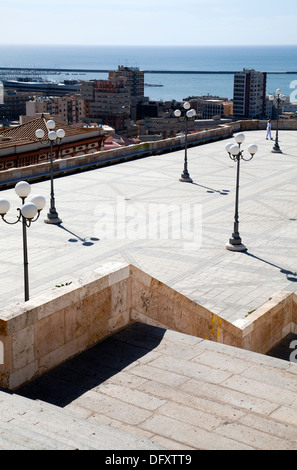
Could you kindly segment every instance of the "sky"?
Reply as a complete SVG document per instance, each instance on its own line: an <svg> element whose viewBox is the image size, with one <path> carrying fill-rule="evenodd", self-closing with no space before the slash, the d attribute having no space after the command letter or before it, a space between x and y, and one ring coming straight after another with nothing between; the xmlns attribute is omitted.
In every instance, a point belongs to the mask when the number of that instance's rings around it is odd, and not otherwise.
<svg viewBox="0 0 297 470"><path fill-rule="evenodd" d="M274 0L106 0L15 0L11 1L0 0L0 44L101 45L162 45L181 46L194 45L297 45L296 29L297 21L296 0L285 0L281 2Z"/></svg>

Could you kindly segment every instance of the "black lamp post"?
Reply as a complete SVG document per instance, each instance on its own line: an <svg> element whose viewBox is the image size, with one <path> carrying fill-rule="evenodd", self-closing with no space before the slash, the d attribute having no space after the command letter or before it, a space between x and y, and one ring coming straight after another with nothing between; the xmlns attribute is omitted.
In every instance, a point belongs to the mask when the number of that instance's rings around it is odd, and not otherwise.
<svg viewBox="0 0 297 470"><path fill-rule="evenodd" d="M192 183L193 182L189 174L188 169L187 153L188 131L188 120L196 116L196 112L194 109L190 109L190 103L186 102L182 105L185 111L184 115L185 127L185 150L184 165L184 169L179 180L179 181L184 182L188 182ZM183 115L182 114L180 109L176 109L174 112L175 117L179 118Z"/></svg>
<svg viewBox="0 0 297 470"><path fill-rule="evenodd" d="M245 139L245 135L241 133L235 136L236 144L227 144L226 149L228 153L230 158L237 163L236 188L235 204L234 227L233 231L232 236L226 246L227 250L240 252L248 250L242 242L239 232L239 188L240 166L240 161L243 160L248 161L252 159L258 149L257 145L252 144L247 148L250 154L250 158L245 158L244 155L243 150L241 150L241 145Z"/></svg>
<svg viewBox="0 0 297 470"><path fill-rule="evenodd" d="M23 242L23 255L24 277L24 295L25 301L29 301L29 286L28 263L27 236L27 227L30 227L32 222L35 222L39 217L41 211L44 207L46 203L45 198L41 195L37 195L32 198L30 202L25 203L26 198L30 194L31 190L29 183L22 181L15 186L15 191L22 201L22 207L17 209L19 213L15 222L10 222L4 218L10 208L10 204L8 200L4 198L0 199L0 215L6 224L13 225L19 222L22 222Z"/></svg>
<svg viewBox="0 0 297 470"><path fill-rule="evenodd" d="M284 98L280 89L278 89L276 90L277 110L277 115L276 134L275 143L273 149L270 151L273 153L282 153L282 150L280 149L279 142L279 116L280 104L283 100L284 102ZM269 97L270 101L274 101L275 97L274 95L270 95Z"/></svg>
<svg viewBox="0 0 297 470"><path fill-rule="evenodd" d="M61 224L62 220L60 219L57 211L55 205L54 185L53 168L53 146L54 142L60 143L63 137L65 137L65 133L64 129L59 129L56 131L52 130L55 128L55 123L53 120L49 120L46 124L48 131L48 141L44 142L47 144L50 143L50 153L51 175L51 181L50 204L50 208L46 218L43 222L50 224ZM41 141L44 136L44 132L42 129L38 129L35 134L37 138Z"/></svg>

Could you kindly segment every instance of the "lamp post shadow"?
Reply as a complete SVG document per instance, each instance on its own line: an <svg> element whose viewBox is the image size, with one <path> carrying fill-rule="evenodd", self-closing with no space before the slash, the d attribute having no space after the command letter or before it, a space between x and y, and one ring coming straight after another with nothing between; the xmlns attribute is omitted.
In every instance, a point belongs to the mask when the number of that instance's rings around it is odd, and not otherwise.
<svg viewBox="0 0 297 470"><path fill-rule="evenodd" d="M74 243L81 241L83 246L90 246L94 245L94 242L99 241L100 241L100 239L93 237L85 237L83 238L78 235L72 231L65 227L61 224L56 225L76 238L72 238L68 239L69 242Z"/></svg>
<svg viewBox="0 0 297 470"><path fill-rule="evenodd" d="M246 251L244 254L262 262L278 269L280 269L279 270L281 274L285 274L288 281L293 282L297 282L297 272L293 272L289 270L287 270L277 265L255 255ZM292 276L294 277L289 277Z"/></svg>
<svg viewBox="0 0 297 470"><path fill-rule="evenodd" d="M230 191L231 190L219 190L208 187L194 182L193 180L191 184L192 184L196 185L207 190L208 193L217 193L221 195L228 195Z"/></svg>

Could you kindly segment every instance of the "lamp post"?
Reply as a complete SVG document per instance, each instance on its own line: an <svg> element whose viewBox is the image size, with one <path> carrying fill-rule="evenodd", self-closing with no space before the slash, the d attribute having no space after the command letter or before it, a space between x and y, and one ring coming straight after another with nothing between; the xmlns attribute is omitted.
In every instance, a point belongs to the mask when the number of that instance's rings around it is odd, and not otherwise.
<svg viewBox="0 0 297 470"><path fill-rule="evenodd" d="M280 149L278 137L279 131L279 114L280 104L284 99L284 98L280 89L277 89L276 91L277 107L277 118L276 133L276 137L274 146L272 150L270 151L273 153L282 153L282 150ZM270 101L274 101L275 97L274 95L270 95L269 98Z"/></svg>
<svg viewBox="0 0 297 470"><path fill-rule="evenodd" d="M239 232L239 187L240 165L240 160L250 161L258 150L257 144L252 144L247 148L250 154L250 158L245 158L244 155L243 150L241 150L241 145L245 139L245 135L242 133L238 133L235 137L236 144L229 143L226 147L226 151L228 152L230 158L237 163L236 188L235 207L234 224L234 228L232 236L226 246L227 249L231 251L237 251L239 252L246 251L246 246L242 242Z"/></svg>
<svg viewBox="0 0 297 470"><path fill-rule="evenodd" d="M50 224L61 224L62 220L60 219L57 211L55 205L54 185L53 168L53 146L54 142L59 143L65 137L65 133L64 129L59 129L56 131L54 131L55 126L55 122L53 120L49 120L46 124L48 131L48 140L50 144L50 154L51 176L51 181L50 204L50 208L46 218L43 222ZM35 133L36 137L41 141L44 136L44 132L42 129L38 129Z"/></svg>
<svg viewBox="0 0 297 470"><path fill-rule="evenodd" d="M192 183L193 182L189 174L188 169L187 152L188 130L188 120L195 116L196 115L196 111L194 109L190 109L190 103L186 102L182 105L185 111L184 115L185 127L185 150L184 165L184 169L179 180L179 181ZM182 115L182 113L180 109L175 109L174 114L176 118L180 118Z"/></svg>
<svg viewBox="0 0 297 470"><path fill-rule="evenodd" d="M15 185L15 191L22 201L22 207L17 209L18 211L18 215L16 221L12 222L8 221L5 217L10 208L10 203L7 199L3 198L0 199L0 214L4 222L10 225L13 225L19 222L22 222L23 245L23 255L24 277L24 295L25 301L29 301L29 286L27 242L27 227L30 227L32 222L35 222L39 217L41 211L44 207L46 203L45 198L41 195L37 195L32 198L30 202L25 203L26 198L30 194L31 190L29 183L22 181Z"/></svg>

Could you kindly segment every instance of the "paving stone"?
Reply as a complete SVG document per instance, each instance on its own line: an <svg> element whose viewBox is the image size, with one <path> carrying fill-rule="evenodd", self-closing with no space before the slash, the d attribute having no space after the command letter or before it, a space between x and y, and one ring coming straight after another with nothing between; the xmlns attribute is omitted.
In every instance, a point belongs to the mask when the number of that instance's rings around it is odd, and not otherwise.
<svg viewBox="0 0 297 470"><path fill-rule="evenodd" d="M291 442L287 441L285 435L282 439L267 433L268 432L261 432L253 428L255 427L250 428L239 424L229 423L225 422L223 425L216 429L215 433L246 444L260 450L296 450L296 443Z"/></svg>
<svg viewBox="0 0 297 470"><path fill-rule="evenodd" d="M167 438L192 446L197 450L226 450L231 448L234 450L251 450L255 448L249 445L243 444L227 437L216 434L200 429L196 426L178 421L178 422L174 419L162 416L154 416L150 419L141 425L143 428L151 431L155 430L156 433Z"/></svg>

